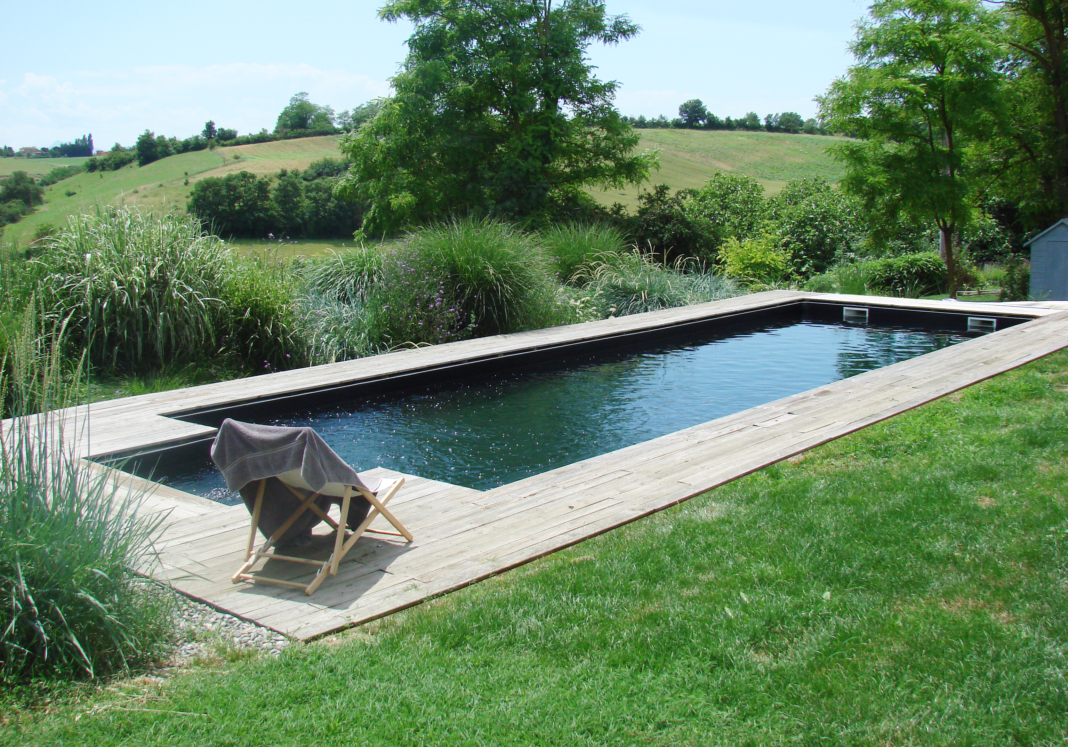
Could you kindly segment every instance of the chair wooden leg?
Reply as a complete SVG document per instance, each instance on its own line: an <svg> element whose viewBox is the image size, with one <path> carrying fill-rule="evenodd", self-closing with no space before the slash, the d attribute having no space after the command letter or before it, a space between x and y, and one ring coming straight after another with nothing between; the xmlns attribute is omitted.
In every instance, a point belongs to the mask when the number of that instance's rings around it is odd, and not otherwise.
<svg viewBox="0 0 1068 747"><path fill-rule="evenodd" d="M329 575L337 575L340 562L376 517L382 514L399 532L394 536L402 536L409 542L414 541L413 536L385 506L404 483L404 478L399 478L383 493L377 496L365 490L356 488L369 502L372 507L365 519L346 540L345 529L353 495L353 486L346 486L342 499L340 518L336 523L327 516L313 502L320 494L314 493L305 497L291 486L287 486L303 503L263 544L258 550L254 550L254 542L266 484L266 480L260 480L254 507L245 564L232 578L234 584L243 581L271 583L304 590L306 595L311 596ZM336 529L333 552L328 560L323 562L278 555L269 551L305 510L309 509ZM309 585L249 574L249 570L263 557L321 566ZM383 533L393 535L392 531Z"/></svg>
<svg viewBox="0 0 1068 747"><path fill-rule="evenodd" d="M414 541L413 536L403 525L385 506L385 505L396 493L404 482L402 477L388 490L384 496L380 497L375 496L369 493L364 494L367 499L375 508L383 516L395 527L408 542Z"/></svg>
<svg viewBox="0 0 1068 747"><path fill-rule="evenodd" d="M336 575L341 558L345 538L344 536L345 532L344 528L347 523L347 518L350 507L352 490L350 486L346 486L343 497L338 526L336 533L334 549L330 559L330 575Z"/></svg>

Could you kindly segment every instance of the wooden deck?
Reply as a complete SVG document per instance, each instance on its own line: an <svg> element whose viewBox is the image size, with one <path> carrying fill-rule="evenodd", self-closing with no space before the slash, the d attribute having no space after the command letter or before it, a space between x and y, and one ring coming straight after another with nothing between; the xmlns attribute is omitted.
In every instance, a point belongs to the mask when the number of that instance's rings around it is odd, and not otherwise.
<svg viewBox="0 0 1068 747"><path fill-rule="evenodd" d="M410 476L390 507L415 535L415 543L364 536L346 558L337 577L328 580L312 597L280 586L232 584L229 578L241 561L250 518L243 506L227 507L165 488L156 491L143 510L167 512L157 543L159 562L152 573L187 594L242 617L303 640L385 615L514 567L669 506L772 463L1068 346L1068 311L1039 308L1011 309L1034 316L1033 321L913 359L484 492ZM462 342L244 380L93 405L83 449L90 456L214 433L214 429L175 420L167 415L212 405L437 366L621 332L652 328L767 305L827 297L816 294L776 292L709 304L564 328ZM946 304L863 297L833 297L861 306L888 305L945 310ZM996 305L967 304L972 315L1010 311ZM300 573L300 567L277 563L271 574ZM311 556L325 548L325 535L305 549Z"/></svg>

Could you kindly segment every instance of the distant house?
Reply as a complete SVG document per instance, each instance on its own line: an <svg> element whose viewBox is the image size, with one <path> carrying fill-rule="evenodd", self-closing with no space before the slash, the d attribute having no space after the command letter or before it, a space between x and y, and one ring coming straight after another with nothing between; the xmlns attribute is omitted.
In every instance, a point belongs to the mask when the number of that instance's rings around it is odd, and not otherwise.
<svg viewBox="0 0 1068 747"><path fill-rule="evenodd" d="M97 157L104 157L110 154L110 151L100 150L96 150L95 155Z"/></svg>
<svg viewBox="0 0 1068 747"><path fill-rule="evenodd" d="M19 148L19 155L23 157L33 157L43 152L38 148L31 146L27 146Z"/></svg>
<svg viewBox="0 0 1068 747"><path fill-rule="evenodd" d="M1068 300L1068 219L1062 219L1026 243L1031 249L1030 280L1030 297L1036 300L1051 300L1064 301Z"/></svg>

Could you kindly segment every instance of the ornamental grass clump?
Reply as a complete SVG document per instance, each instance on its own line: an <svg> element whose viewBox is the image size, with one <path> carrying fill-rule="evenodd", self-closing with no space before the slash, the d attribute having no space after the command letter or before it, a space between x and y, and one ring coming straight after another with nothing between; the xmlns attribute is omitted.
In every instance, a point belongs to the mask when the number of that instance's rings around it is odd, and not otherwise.
<svg viewBox="0 0 1068 747"><path fill-rule="evenodd" d="M658 263L649 255L636 248L628 253L604 255L579 273L578 279L596 298L606 316L620 316L717 300L740 295L745 292L739 285L727 278L705 271L701 265L693 260L681 259L669 266Z"/></svg>
<svg viewBox="0 0 1068 747"><path fill-rule="evenodd" d="M168 643L173 599L133 569L147 560L154 523L134 513L139 497L122 492L75 454L78 433L77 419L56 410L73 405L81 393L77 366L70 384L70 371L65 360L62 333L43 335L31 304L11 348L11 404L2 413L11 419L0 422L0 682L10 684L32 679L100 676L155 659Z"/></svg>
<svg viewBox="0 0 1068 747"><path fill-rule="evenodd" d="M380 343L375 332L375 318L370 306L362 303L347 303L330 294L313 293L302 296L298 301L297 308L298 321L305 347L305 356L311 365L331 363L363 357L385 351L389 347Z"/></svg>
<svg viewBox="0 0 1068 747"><path fill-rule="evenodd" d="M360 247L342 252L332 252L328 255L310 260L303 272L305 289L310 296L332 297L338 301L345 304L366 303L372 289L378 285L382 276L383 254L378 248Z"/></svg>
<svg viewBox="0 0 1068 747"><path fill-rule="evenodd" d="M575 279L580 269L593 261L600 255L623 253L625 246L625 237L619 230L612 226L594 223L568 223L566 224L555 224L539 232L537 237L550 258L561 281L568 283Z"/></svg>
<svg viewBox="0 0 1068 747"><path fill-rule="evenodd" d="M221 289L221 303L217 308L216 328L220 351L224 358L251 372L262 373L299 367L307 364L307 353L298 316L297 285L284 263L270 257L251 256L233 264Z"/></svg>
<svg viewBox="0 0 1068 747"><path fill-rule="evenodd" d="M453 303L459 319L470 321L475 337L553 326L560 322L555 285L550 274L548 260L534 237L500 221L466 218L427 227L410 236L395 255L403 261L419 256L418 266L437 274L442 296ZM389 281L381 285L388 292Z"/></svg>
<svg viewBox="0 0 1068 747"><path fill-rule="evenodd" d="M71 217L66 226L49 239L39 261L42 265L41 298L53 324L69 319L69 342L74 349L87 348L91 362L113 370L154 368L178 360L188 360L212 350L216 335L214 321L221 303L219 296L232 262L226 243L204 233L194 218L169 215L155 216L124 208L107 207L92 214Z"/></svg>

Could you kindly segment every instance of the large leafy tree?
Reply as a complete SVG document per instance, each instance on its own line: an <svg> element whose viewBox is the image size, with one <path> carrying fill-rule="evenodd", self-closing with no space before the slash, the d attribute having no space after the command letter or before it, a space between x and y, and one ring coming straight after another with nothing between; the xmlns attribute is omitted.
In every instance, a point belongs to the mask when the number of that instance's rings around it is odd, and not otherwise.
<svg viewBox="0 0 1068 747"><path fill-rule="evenodd" d="M640 29L624 16L609 16L602 1L582 0L390 0L379 12L384 21L410 20L416 28L408 41L409 53L401 71L391 80L395 92L372 120L343 140L342 149L354 163L339 191L366 201L365 233L389 233L408 224L444 214L475 210L512 217L535 215L579 198L582 185L615 187L645 179L654 157L633 153L639 139L611 105L618 83L598 80L584 55L591 43L614 44L634 36Z"/></svg>
<svg viewBox="0 0 1068 747"><path fill-rule="evenodd" d="M1061 0L1009 0L1003 3L1005 57L1003 64L1006 78L1002 91L1004 114L999 120L1002 126L984 154L1005 196L1018 206L1035 227L1044 227L1057 219L1068 216L1068 6Z"/></svg>
<svg viewBox="0 0 1068 747"><path fill-rule="evenodd" d="M275 132L300 132L308 130L317 130L333 128L334 114L332 107L318 105L309 101L308 92L299 92L293 96L276 121Z"/></svg>
<svg viewBox="0 0 1068 747"><path fill-rule="evenodd" d="M856 140L836 146L833 153L846 164L843 186L860 197L876 228L893 225L903 216L919 223L937 226L951 294L956 294L959 277L954 235L968 221L976 185L967 156L970 143L986 138L995 116L998 81L994 18L974 0L879 0L870 8L871 19L861 24L851 48L856 61L845 77L836 80L820 102L822 115L832 129L857 136Z"/></svg>

